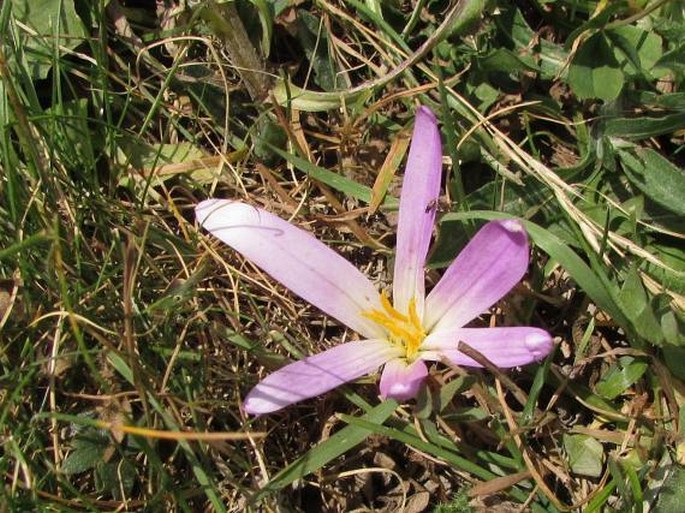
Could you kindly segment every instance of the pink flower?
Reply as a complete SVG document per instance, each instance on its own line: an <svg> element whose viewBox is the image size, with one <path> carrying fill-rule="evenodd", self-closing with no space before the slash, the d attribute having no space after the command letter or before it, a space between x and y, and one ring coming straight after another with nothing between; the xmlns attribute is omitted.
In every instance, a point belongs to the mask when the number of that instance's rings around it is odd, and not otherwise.
<svg viewBox="0 0 685 513"><path fill-rule="evenodd" d="M481 229L447 269L442 278L429 294L425 295L424 268L435 219L435 204L439 195L441 175L441 144L435 116L428 108L420 107L417 114L400 201L392 303L351 263L306 232L268 212L240 202L215 199L204 201L196 207L196 218L203 227L254 263L290 290L361 335L363 340L345 343L288 365L269 375L249 392L243 406L249 414L264 414L321 394L384 366L380 381L380 397L405 400L415 397L427 375L426 361L446 360L461 366L480 366L456 348L462 340L482 353L497 366L505 368L523 365L545 358L554 345L547 331L532 327L468 328L464 326L487 310L515 286L527 271L529 254L527 234L518 220L492 221Z"/></svg>

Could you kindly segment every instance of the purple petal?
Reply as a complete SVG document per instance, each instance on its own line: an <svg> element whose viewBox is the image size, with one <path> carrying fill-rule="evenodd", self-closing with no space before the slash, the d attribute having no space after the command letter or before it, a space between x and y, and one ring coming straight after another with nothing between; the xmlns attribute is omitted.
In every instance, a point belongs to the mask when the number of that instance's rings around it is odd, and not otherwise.
<svg viewBox="0 0 685 513"><path fill-rule="evenodd" d="M422 360L417 360L409 364L403 359L396 358L387 362L383 370L379 386L382 399L392 398L400 401L404 401L415 397L423 383L427 375L427 369L425 364Z"/></svg>
<svg viewBox="0 0 685 513"><path fill-rule="evenodd" d="M401 193L397 234L396 256L394 269L393 300L394 308L406 314L410 299L416 296L417 308L420 316L423 312L424 289L424 266L430 242L436 214L436 204L440 191L442 153L440 137L435 116L427 107L420 107L417 112Z"/></svg>
<svg viewBox="0 0 685 513"><path fill-rule="evenodd" d="M478 363L457 350L459 342L463 341L481 353L489 360L500 368L507 368L524 365L541 360L548 355L553 348L552 337L544 330L532 327L498 327L496 328L462 328L432 333L424 341L422 348L422 358L429 360L439 360L441 356L446 358L456 365L464 366L481 367Z"/></svg>
<svg viewBox="0 0 685 513"><path fill-rule="evenodd" d="M461 327L483 313L505 295L521 280L527 269L529 261L529 250L527 234L522 224L516 220L490 221L476 234L446 271L442 278L426 299L424 323L427 331L443 331Z"/></svg>
<svg viewBox="0 0 685 513"><path fill-rule="evenodd" d="M251 261L280 283L310 303L367 338L380 338L384 336L383 330L374 322L362 316L361 312L381 308L380 297L374 285L352 264L305 231L268 212L243 203L214 199L201 202L196 208L197 221L207 230Z"/></svg>
<svg viewBox="0 0 685 513"><path fill-rule="evenodd" d="M368 340L346 343L288 365L269 375L251 390L247 396L243 406L247 413L257 415L273 412L296 402L322 394L340 385L372 372L385 362L394 358L401 354L401 350L386 340Z"/></svg>

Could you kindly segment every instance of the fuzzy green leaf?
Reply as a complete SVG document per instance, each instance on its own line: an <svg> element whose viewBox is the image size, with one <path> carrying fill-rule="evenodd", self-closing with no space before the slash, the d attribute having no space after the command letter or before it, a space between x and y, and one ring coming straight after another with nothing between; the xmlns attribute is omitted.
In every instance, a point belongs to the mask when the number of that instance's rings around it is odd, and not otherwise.
<svg viewBox="0 0 685 513"><path fill-rule="evenodd" d="M685 170L676 166L664 157L652 149L635 147L629 150L618 149L617 153L628 179L648 197L667 209L681 215L685 215L685 204L683 200L685 196Z"/></svg>
<svg viewBox="0 0 685 513"><path fill-rule="evenodd" d="M674 466L669 476L660 491L659 498L653 513L670 513L682 510L683 497L685 497L685 467L679 466Z"/></svg>
<svg viewBox="0 0 685 513"><path fill-rule="evenodd" d="M685 127L685 112L677 112L657 117L658 116L645 116L629 118L623 117L618 117L610 119L603 123L603 135L636 140L672 133Z"/></svg>
<svg viewBox="0 0 685 513"><path fill-rule="evenodd" d="M64 474L77 474L89 470L93 468L102 461L104 453L110 444L110 440L107 434L95 429L86 429L76 437L73 443L74 450L69 454L62 465L61 470Z"/></svg>
<svg viewBox="0 0 685 513"><path fill-rule="evenodd" d="M564 434L563 439L564 447L569 457L569 463L573 472L576 474L591 477L598 477L601 475L603 462L603 447L599 442L590 436L581 434L575 435Z"/></svg>
<svg viewBox="0 0 685 513"><path fill-rule="evenodd" d="M663 341L663 337L658 320L657 320L637 269L633 267L627 273L623 286L619 295L619 300L623 311L629 318L638 334L652 343L658 345Z"/></svg>

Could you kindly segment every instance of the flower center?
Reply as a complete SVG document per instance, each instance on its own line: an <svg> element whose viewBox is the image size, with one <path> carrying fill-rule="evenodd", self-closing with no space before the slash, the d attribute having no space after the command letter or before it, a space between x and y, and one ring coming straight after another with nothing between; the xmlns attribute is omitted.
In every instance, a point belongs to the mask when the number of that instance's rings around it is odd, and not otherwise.
<svg viewBox="0 0 685 513"><path fill-rule="evenodd" d="M409 303L407 315L402 314L392 306L385 292L381 292L381 298L382 310L376 309L363 312L364 316L380 325L388 332L390 341L402 347L405 351L407 360L411 361L415 358L426 334L423 328L416 309L416 303L415 298L412 298Z"/></svg>

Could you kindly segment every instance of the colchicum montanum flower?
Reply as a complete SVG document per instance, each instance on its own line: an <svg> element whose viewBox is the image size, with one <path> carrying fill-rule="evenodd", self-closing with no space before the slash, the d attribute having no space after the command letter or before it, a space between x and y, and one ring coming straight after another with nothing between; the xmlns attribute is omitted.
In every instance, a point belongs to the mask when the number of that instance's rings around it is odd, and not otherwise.
<svg viewBox="0 0 685 513"><path fill-rule="evenodd" d="M240 202L214 199L201 202L195 209L198 223L299 296L362 336L363 340L348 342L285 366L268 376L251 390L245 399L244 408L249 414L265 414L302 400L316 396L383 367L380 383L380 397L405 400L415 397L427 375L426 361L446 361L463 366L480 366L456 348L463 341L483 354L498 367L507 368L524 365L544 358L554 345L547 331L532 327L471 328L465 326L492 306L520 281L528 268L529 252L527 235L519 220L490 221L477 233L449 267L435 287L425 295L424 268L431 239L440 187L442 152L436 118L428 108L420 107L417 113L400 199L392 302L347 260L305 231L266 211Z"/></svg>

